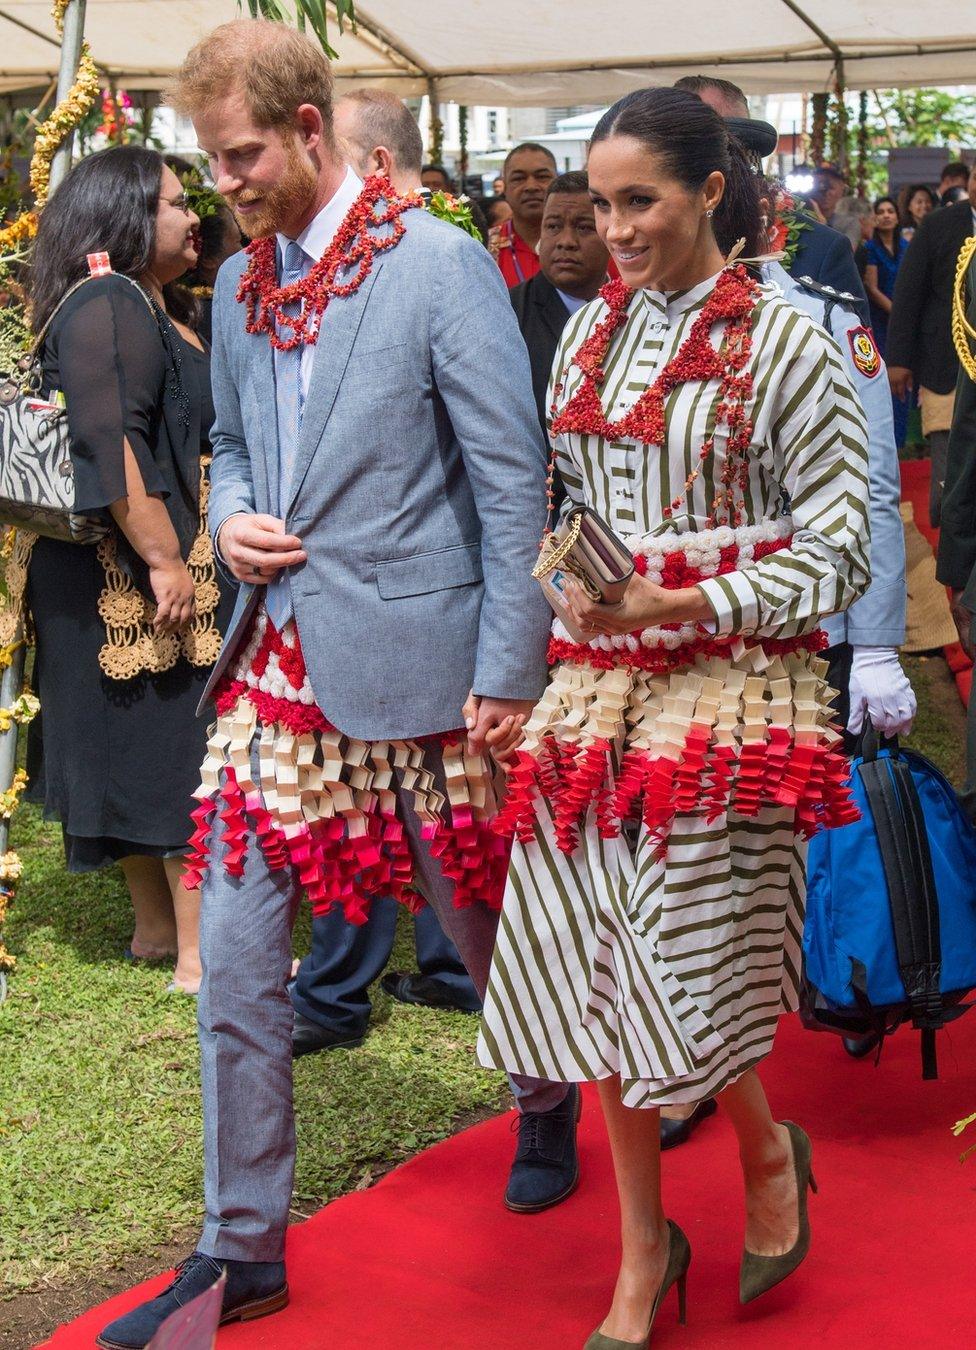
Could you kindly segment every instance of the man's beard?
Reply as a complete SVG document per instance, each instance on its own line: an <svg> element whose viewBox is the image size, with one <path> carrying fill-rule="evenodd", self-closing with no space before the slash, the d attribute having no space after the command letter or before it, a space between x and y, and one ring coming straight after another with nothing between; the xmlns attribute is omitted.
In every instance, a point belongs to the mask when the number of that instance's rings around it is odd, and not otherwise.
<svg viewBox="0 0 976 1350"><path fill-rule="evenodd" d="M317 184L317 178L314 169L293 144L289 144L287 150L287 162L280 182L262 193L245 189L230 202L238 224L244 234L251 238L268 237L278 232L286 221L300 217L313 200ZM261 206L255 211L239 214L236 209L237 203L250 201L261 198Z"/></svg>

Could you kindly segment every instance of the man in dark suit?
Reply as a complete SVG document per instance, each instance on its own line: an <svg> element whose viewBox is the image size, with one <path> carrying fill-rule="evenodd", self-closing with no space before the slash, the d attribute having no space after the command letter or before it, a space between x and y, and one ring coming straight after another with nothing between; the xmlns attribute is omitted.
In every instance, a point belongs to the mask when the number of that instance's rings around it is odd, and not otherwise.
<svg viewBox="0 0 976 1350"><path fill-rule="evenodd" d="M520 330L529 352L533 386L541 424L546 428L547 388L560 335L570 315L596 296L606 279L609 256L596 231L594 207L589 197L586 172L576 171L558 176L549 187L544 205L539 246L540 272L509 292Z"/></svg>
<svg viewBox="0 0 976 1350"><path fill-rule="evenodd" d="M976 383L961 367L956 388L954 412L948 446L936 578L951 590L953 615L962 646L971 659L976 657ZM976 682L974 678L968 704L967 727L967 775L962 797L968 813L976 820ZM976 261L975 257L970 264L968 279L968 321L976 327Z"/></svg>
<svg viewBox="0 0 976 1350"><path fill-rule="evenodd" d="M918 390L923 432L927 438L932 460L932 484L930 496L930 516L933 527L939 524L954 393L959 367L951 336L951 303L956 261L965 240L973 233L976 208L976 168L969 177L967 199L928 214L920 225L899 267L889 320L886 351L889 381L895 397L905 398L913 384Z"/></svg>

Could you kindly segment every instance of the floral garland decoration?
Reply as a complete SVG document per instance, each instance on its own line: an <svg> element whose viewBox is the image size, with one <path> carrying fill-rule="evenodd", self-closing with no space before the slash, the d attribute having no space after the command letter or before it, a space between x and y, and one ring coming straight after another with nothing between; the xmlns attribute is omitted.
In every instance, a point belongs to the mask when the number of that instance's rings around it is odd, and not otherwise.
<svg viewBox="0 0 976 1350"><path fill-rule="evenodd" d="M792 196L785 189L775 187L772 196L771 208L773 215L773 222L769 232L770 252L782 252L785 256L782 261L784 268L788 271L794 261L797 250L801 241L801 234L811 228L811 220L798 210Z"/></svg>
<svg viewBox="0 0 976 1350"><path fill-rule="evenodd" d="M17 360L31 345L22 294L10 272L10 264L22 261L38 227L38 215L49 195L51 166L56 150L94 106L100 90L100 81L87 43L82 44L76 79L69 92L37 130L30 170L30 185L35 197L35 209L26 211L0 230L0 287L16 299L3 307L0 328L0 366L14 368ZM14 884L21 876L22 862L12 849L0 856L0 929L14 893ZM35 696L25 689L11 709L0 709L0 734L26 724L35 716L39 706ZM28 780L25 770L17 770L10 788L0 793L0 818L10 820ZM5 530L0 554L6 578L16 560L17 530ZM20 598L9 592L0 597L6 628L16 628L20 618ZM54 0L52 13L59 36L63 36L64 17L68 0ZM0 669L10 666L17 644L9 638L0 649ZM0 937L0 972L13 968L15 962ZM28 532L21 532L26 540L34 539Z"/></svg>
<svg viewBox="0 0 976 1350"><path fill-rule="evenodd" d="M432 194L426 206L429 214L450 224L457 226L480 242L481 233L474 221L471 208L470 198L466 195L456 196L444 190Z"/></svg>
<svg viewBox="0 0 976 1350"><path fill-rule="evenodd" d="M75 129L94 106L100 92L100 80L87 42L82 42L76 81L65 98L58 105L37 131L30 171L30 183L35 196L36 208L40 209L46 201L49 191L51 164L56 151L67 136ZM63 36L64 16L69 0L54 0L52 12L59 37Z"/></svg>
<svg viewBox="0 0 976 1350"><path fill-rule="evenodd" d="M375 174L366 180L361 192L346 215L332 243L303 279L283 287L278 284L276 272L276 242L274 236L254 240L245 250L251 259L238 285L237 300L246 306L246 332L253 334L266 333L273 348L284 351L315 343L322 317L332 298L352 296L370 273L375 254L395 247L406 231L400 216L421 204L419 198L398 196L387 177ZM339 274L356 268L349 281L339 282ZM376 234L377 228L392 224L393 230L387 235ZM285 308L300 304L300 312L288 315ZM280 336L290 329L290 336Z"/></svg>
<svg viewBox="0 0 976 1350"><path fill-rule="evenodd" d="M665 438L665 400L682 382L720 380L720 395L714 431L702 441L698 464L689 475L681 492L662 513L669 519L686 498L714 448L716 432L723 423L729 429L720 489L713 501L708 526L722 523L719 514L724 505L724 522L734 527L742 522L742 510L733 501L733 488L746 489L748 470L746 456L752 437L752 422L746 417L744 405L752 390L752 377L746 368L751 351L752 316L761 291L758 283L741 264L725 268L681 347L629 411L614 422L603 412L599 390L604 378L603 364L615 333L626 323L634 293L620 279L608 282L599 293L610 311L569 360L584 374L580 385L561 412L553 405L552 437L565 433L597 436L610 441L633 439L646 445L663 446ZM718 351L710 343L711 328L720 321L727 325ZM564 386L562 379L555 384L554 395L558 400Z"/></svg>

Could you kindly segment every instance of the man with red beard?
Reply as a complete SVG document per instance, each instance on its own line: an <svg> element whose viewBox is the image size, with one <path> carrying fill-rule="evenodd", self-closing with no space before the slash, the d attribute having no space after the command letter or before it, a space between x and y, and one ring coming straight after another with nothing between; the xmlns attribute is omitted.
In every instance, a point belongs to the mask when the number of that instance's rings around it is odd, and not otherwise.
<svg viewBox="0 0 976 1350"><path fill-rule="evenodd" d="M426 898L457 947L480 994L486 985L507 858L491 826L495 787L488 752L509 749L545 683L548 608L531 575L545 518L545 455L534 406L528 361L501 278L487 251L376 176L363 183L342 160L333 137L331 71L319 47L288 26L244 19L215 29L187 56L171 96L177 109L192 118L216 181L253 244L223 265L214 294L214 423L210 523L219 557L243 587L209 690L217 711L194 813L190 879L202 878L200 1029L204 1123L206 1216L200 1241L165 1292L104 1329L98 1343L112 1350L143 1348L167 1316L226 1273L224 1322L276 1312L288 1299L283 1256L293 1177L291 922L302 889L320 913L338 906L361 922L373 896L393 894L414 908ZM519 1076L512 1080L522 1122L505 1204L524 1213L556 1204L576 1187L578 1088Z"/></svg>

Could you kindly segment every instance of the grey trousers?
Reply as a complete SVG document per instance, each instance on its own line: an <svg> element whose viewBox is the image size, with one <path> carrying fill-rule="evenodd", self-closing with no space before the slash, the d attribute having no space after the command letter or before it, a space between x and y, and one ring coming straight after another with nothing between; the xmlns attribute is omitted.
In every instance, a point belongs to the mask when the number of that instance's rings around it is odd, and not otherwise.
<svg viewBox="0 0 976 1350"><path fill-rule="evenodd" d="M300 895L297 879L289 871L269 872L257 843L250 837L243 878L229 877L223 867L224 846L217 820L210 868L202 888L200 947L203 970L198 1006L203 1105L205 1221L198 1249L217 1258L262 1261L282 1260L293 1184L295 1150L291 1041L293 1010L286 988L292 963L291 930ZM410 805L397 799L411 848L418 885L456 946L480 996L485 993L499 915L478 904L459 910L453 907L453 888L431 856ZM564 1099L568 1085L515 1076L510 1081L521 1111L547 1111ZM431 751L426 765L437 776L440 754Z"/></svg>

